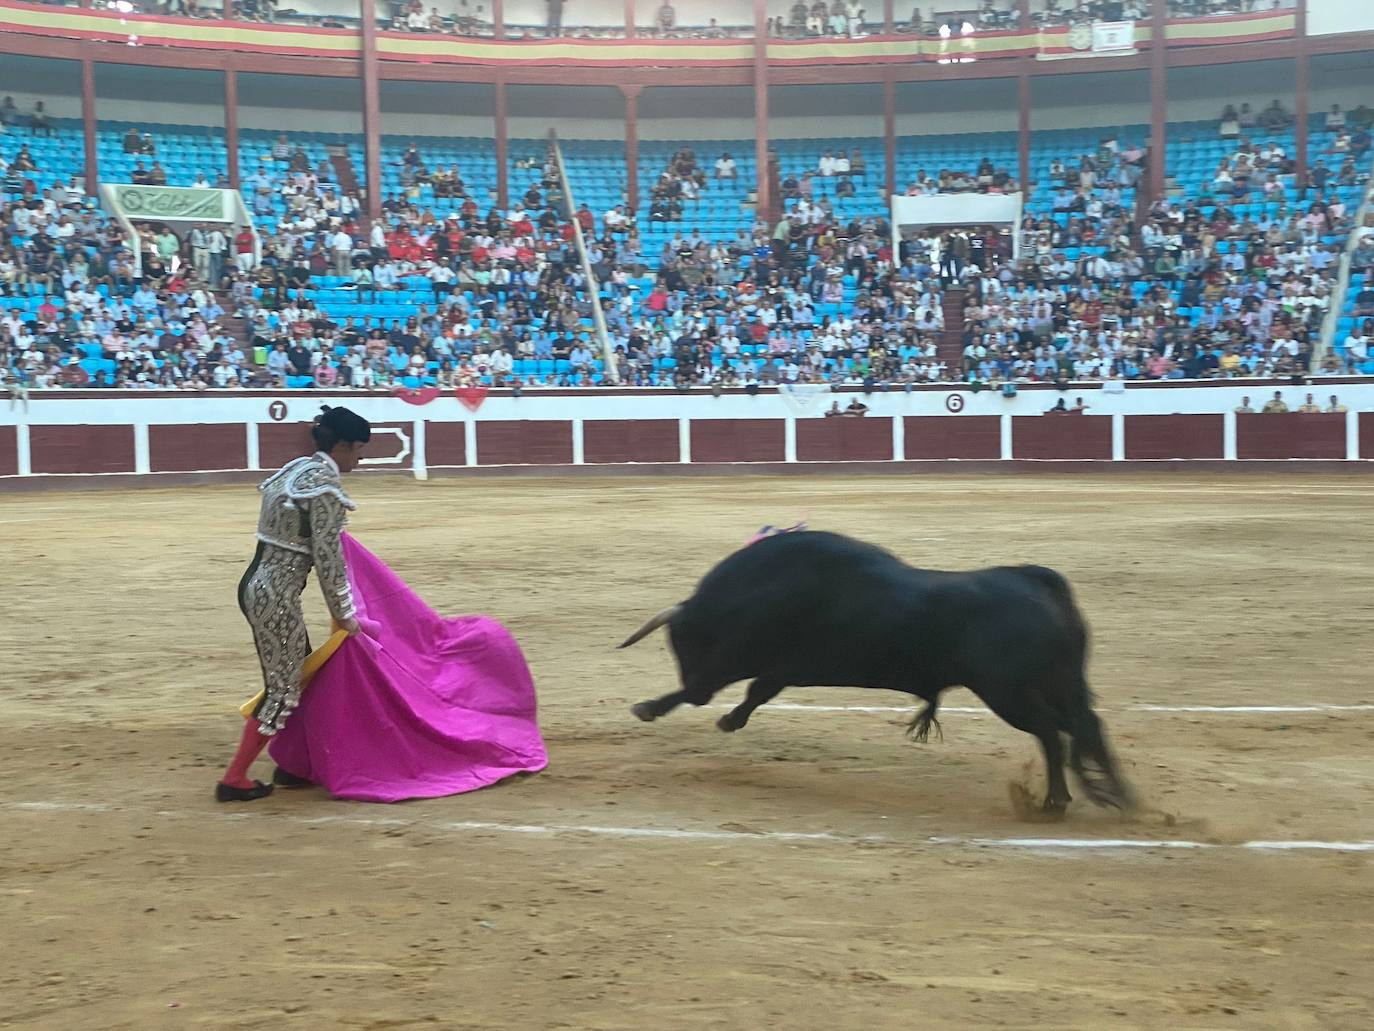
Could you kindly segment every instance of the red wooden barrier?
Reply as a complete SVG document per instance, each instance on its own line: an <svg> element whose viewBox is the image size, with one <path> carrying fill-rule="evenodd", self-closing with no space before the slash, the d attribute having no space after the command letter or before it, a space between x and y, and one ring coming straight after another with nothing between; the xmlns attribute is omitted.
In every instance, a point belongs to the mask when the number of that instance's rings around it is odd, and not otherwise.
<svg viewBox="0 0 1374 1031"><path fill-rule="evenodd" d="M800 419L796 422L796 448L798 461L887 461L893 458L892 435L892 418L865 416L861 417L820 417Z"/></svg>
<svg viewBox="0 0 1374 1031"><path fill-rule="evenodd" d="M478 465L526 464L547 465L572 464L572 434L570 421L542 421L522 420L482 422L476 425Z"/></svg>
<svg viewBox="0 0 1374 1031"><path fill-rule="evenodd" d="M18 474L17 432L15 427L9 426L0 426L0 476L12 476Z"/></svg>
<svg viewBox="0 0 1374 1031"><path fill-rule="evenodd" d="M588 464L657 463L675 463L680 461L679 421L675 419L656 420L590 420L583 423L583 461Z"/></svg>
<svg viewBox="0 0 1374 1031"><path fill-rule="evenodd" d="M784 460L784 421L780 419L742 419L738 420L691 420L691 457L693 463L780 462Z"/></svg>
<svg viewBox="0 0 1374 1031"><path fill-rule="evenodd" d="M1224 417L1219 414L1167 414L1163 415L1129 415L1124 418L1124 456L1129 460L1207 459L1220 459L1224 457L1223 430Z"/></svg>
<svg viewBox="0 0 1374 1031"><path fill-rule="evenodd" d="M241 424L184 424L180 425L150 425L148 429L149 449L149 467L152 472L179 472L241 470L247 468L247 428Z"/></svg>
<svg viewBox="0 0 1374 1031"><path fill-rule="evenodd" d="M31 471L36 474L47 473L67 474L133 472L135 468L134 431L132 425L89 425L67 426L33 425L30 430Z"/></svg>
<svg viewBox="0 0 1374 1031"><path fill-rule="evenodd" d="M426 460L428 465L437 466L466 466L466 424L459 422L439 422L427 421L426 426Z"/></svg>
<svg viewBox="0 0 1374 1031"><path fill-rule="evenodd" d="M1365 460L1374 460L1374 412L1361 412L1358 420L1359 434L1359 453L1361 458Z"/></svg>
<svg viewBox="0 0 1374 1031"><path fill-rule="evenodd" d="M904 436L905 456L907 460L972 459L999 459L1001 455L1000 416L909 416L904 418Z"/></svg>
<svg viewBox="0 0 1374 1031"><path fill-rule="evenodd" d="M1237 455L1238 459L1343 459L1346 454L1346 416L1342 414L1313 413L1309 414L1289 412L1280 414L1249 413L1236 415Z"/></svg>
<svg viewBox="0 0 1374 1031"><path fill-rule="evenodd" d="M1109 460L1112 454L1111 417L1071 414L1013 416L1012 452L1015 459Z"/></svg>
<svg viewBox="0 0 1374 1031"><path fill-rule="evenodd" d="M262 423L258 424L259 442L259 466L265 470L275 470L295 458L314 452L315 446L310 432L312 424L308 422L281 422L277 423Z"/></svg>

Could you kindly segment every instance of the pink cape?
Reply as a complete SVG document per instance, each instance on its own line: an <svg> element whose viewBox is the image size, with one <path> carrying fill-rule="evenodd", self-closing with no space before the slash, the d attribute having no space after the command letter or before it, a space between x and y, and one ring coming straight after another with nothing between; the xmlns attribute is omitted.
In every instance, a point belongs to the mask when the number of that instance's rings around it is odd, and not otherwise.
<svg viewBox="0 0 1374 1031"><path fill-rule="evenodd" d="M362 634L346 640L309 682L298 708L270 744L270 756L286 771L314 782L339 798L387 802L460 793L490 785L514 774L545 768L548 759L537 724L535 691L525 659L511 635L496 621L484 616L441 618L380 560L345 533L343 546Z"/></svg>

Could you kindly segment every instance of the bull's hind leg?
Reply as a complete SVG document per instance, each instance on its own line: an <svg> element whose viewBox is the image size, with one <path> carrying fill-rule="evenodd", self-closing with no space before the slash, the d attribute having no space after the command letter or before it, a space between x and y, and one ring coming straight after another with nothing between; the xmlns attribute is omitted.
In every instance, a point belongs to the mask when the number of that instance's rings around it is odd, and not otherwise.
<svg viewBox="0 0 1374 1031"><path fill-rule="evenodd" d="M749 686L745 699L733 709L717 721L717 727L724 732L734 732L746 726L752 713L759 707L777 696L786 685L779 681L763 678L757 678Z"/></svg>
<svg viewBox="0 0 1374 1031"><path fill-rule="evenodd" d="M1040 741L1046 764L1048 789L1043 808L1046 812L1063 813L1071 799L1064 771L1065 753L1056 715L1033 686L989 691L974 689L994 713L1016 729L1034 735Z"/></svg>

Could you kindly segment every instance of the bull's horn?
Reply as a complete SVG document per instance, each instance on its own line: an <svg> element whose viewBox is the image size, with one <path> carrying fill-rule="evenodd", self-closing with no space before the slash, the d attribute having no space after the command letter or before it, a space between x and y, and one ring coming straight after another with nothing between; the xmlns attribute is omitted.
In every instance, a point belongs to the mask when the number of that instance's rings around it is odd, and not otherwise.
<svg viewBox="0 0 1374 1031"><path fill-rule="evenodd" d="M669 623L683 611L683 605L679 603L656 614L620 645L619 648L626 648L636 643L660 627Z"/></svg>

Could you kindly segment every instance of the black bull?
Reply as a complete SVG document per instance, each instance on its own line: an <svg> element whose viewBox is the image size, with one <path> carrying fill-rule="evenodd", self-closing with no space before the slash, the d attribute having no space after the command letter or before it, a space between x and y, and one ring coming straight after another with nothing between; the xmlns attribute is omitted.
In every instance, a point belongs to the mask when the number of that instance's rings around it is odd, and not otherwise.
<svg viewBox="0 0 1374 1031"><path fill-rule="evenodd" d="M740 680L751 680L745 700L717 722L723 732L743 729L754 711L789 686L841 686L892 689L919 697L927 703L909 727L917 740L925 740L936 718L940 695L947 687L966 686L1009 725L1039 738L1048 770L1047 811L1062 811L1069 801L1062 734L1071 739L1067 759L1090 800L1126 809L1132 800L1106 743L1084 672L1088 632L1064 577L1040 566L998 567L966 573L915 569L882 549L829 532L797 532L768 537L729 556L706 575L691 598L657 615L620 646L627 647L666 623L679 666L682 689L632 707L637 718L651 722L684 703L704 706L721 689Z"/></svg>

